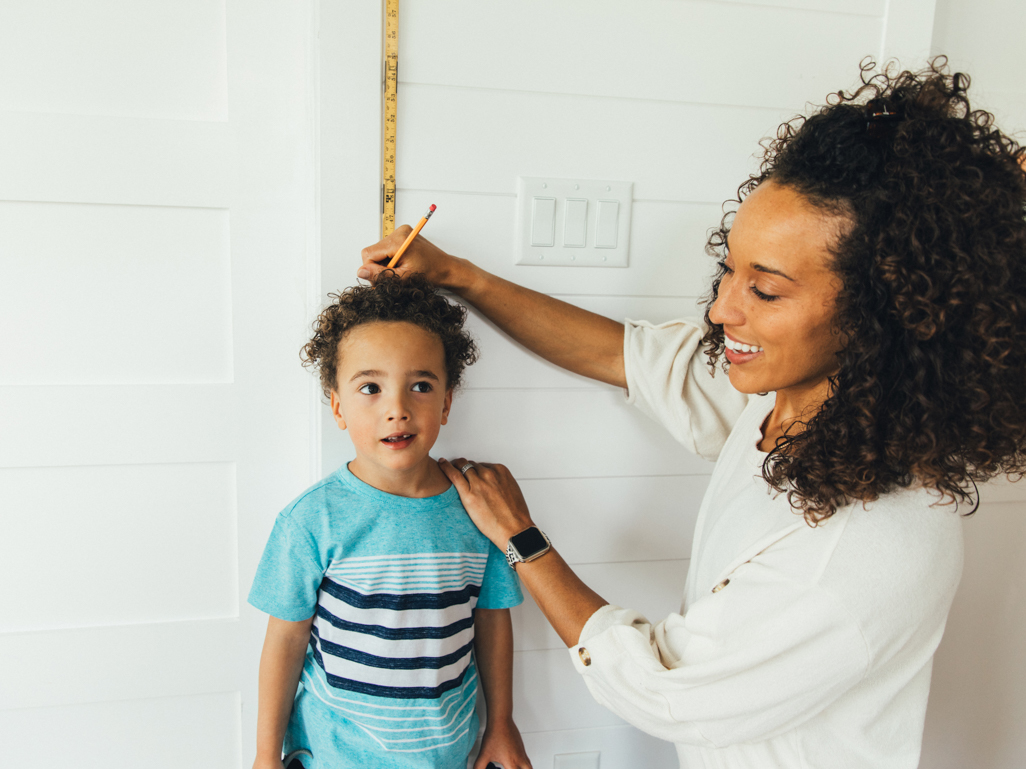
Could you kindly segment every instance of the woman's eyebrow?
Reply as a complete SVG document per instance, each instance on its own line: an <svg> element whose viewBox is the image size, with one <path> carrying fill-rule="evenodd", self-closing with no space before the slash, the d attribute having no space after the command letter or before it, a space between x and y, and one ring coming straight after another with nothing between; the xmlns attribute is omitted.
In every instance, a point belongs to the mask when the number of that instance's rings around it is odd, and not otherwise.
<svg viewBox="0 0 1026 769"><path fill-rule="evenodd" d="M762 272L780 276L790 281L795 282L795 280L783 272L779 270L758 264L753 264L752 269Z"/></svg>

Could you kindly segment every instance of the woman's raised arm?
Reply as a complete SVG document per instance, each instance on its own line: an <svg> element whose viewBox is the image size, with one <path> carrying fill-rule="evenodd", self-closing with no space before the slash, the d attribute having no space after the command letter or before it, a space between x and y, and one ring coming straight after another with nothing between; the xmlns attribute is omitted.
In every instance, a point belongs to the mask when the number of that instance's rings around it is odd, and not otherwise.
<svg viewBox="0 0 1026 769"><path fill-rule="evenodd" d="M510 282L489 273L466 260L449 255L419 235L404 253L395 270L398 274L420 273L432 282L465 299L515 341L554 364L578 374L620 387L626 387L623 350L624 326L620 323ZM383 263L402 245L412 228L404 225L382 241L362 251L363 264L356 275L372 281L385 269Z"/></svg>

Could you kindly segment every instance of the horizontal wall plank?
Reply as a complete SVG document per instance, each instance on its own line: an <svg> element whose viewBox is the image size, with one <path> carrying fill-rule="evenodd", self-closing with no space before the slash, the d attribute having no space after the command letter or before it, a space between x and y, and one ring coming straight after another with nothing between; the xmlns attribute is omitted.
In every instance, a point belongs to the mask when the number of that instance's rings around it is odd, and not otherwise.
<svg viewBox="0 0 1026 769"><path fill-rule="evenodd" d="M524 495L534 518L553 540L563 556L572 564L607 564L611 562L666 561L690 557L693 531L702 499L709 481L709 475L609 477L524 480L522 484Z"/></svg>
<svg viewBox="0 0 1026 769"><path fill-rule="evenodd" d="M720 224L722 204L696 204L640 201L633 204L629 266L625 268L574 267L517 265L514 258L516 196L458 195L432 191L405 191L400 189L397 198L397 221L414 223L432 202L439 206L432 220L427 237L449 253L466 258L494 274L543 293L567 295L597 295L671 297L696 297L707 293L716 261L705 252L708 231ZM349 281L355 283L355 268Z"/></svg>
<svg viewBox="0 0 1026 769"><path fill-rule="evenodd" d="M525 749L535 769L547 769L553 766L556 755L598 752L600 769L678 769L679 763L673 744L647 735L631 726L624 725L600 728L563 731L532 732L523 734Z"/></svg>
<svg viewBox="0 0 1026 769"><path fill-rule="evenodd" d="M576 672L567 650L563 648L554 650L522 651L514 652L513 688L514 696L514 715L518 728L523 732L555 731L625 725L624 721L599 704L593 699L580 675Z"/></svg>
<svg viewBox="0 0 1026 769"><path fill-rule="evenodd" d="M143 696L158 697L181 696L239 689L240 680L255 680L259 651L251 642L261 636L258 629L237 620L208 620L0 634L0 658L19 661L19 665L8 665L0 682L0 707L7 709L79 704L111 700L129 700ZM188 660L188 664L163 664L167 660ZM249 608L247 620L257 621L256 612ZM225 656L226 649L236 650Z"/></svg>
<svg viewBox="0 0 1026 769"><path fill-rule="evenodd" d="M228 210L220 209L0 201L0 327L21 330L0 336L0 384L114 384L229 382L233 381L231 261Z"/></svg>
<svg viewBox="0 0 1026 769"><path fill-rule="evenodd" d="M623 180L634 183L634 198L715 203L733 197L739 184L757 167L753 159L762 138L776 133L778 125L803 109L804 102L782 109L701 105L594 97L498 91L408 84L398 91L401 126L397 140L397 177L404 188L514 194L517 176ZM809 94L809 100L823 100L827 94Z"/></svg>
<svg viewBox="0 0 1026 769"><path fill-rule="evenodd" d="M233 463L196 464L0 469L0 584L0 632L4 632L238 616L236 473Z"/></svg>
<svg viewBox="0 0 1026 769"><path fill-rule="evenodd" d="M4 760L6 765L23 769L47 769L51 767L77 767L81 769L101 769L113 764L151 769L179 769L190 766L218 769L235 769L241 765L241 701L237 691L168 698L152 698L0 712L0 738L4 745Z"/></svg>
<svg viewBox="0 0 1026 769"><path fill-rule="evenodd" d="M602 390L468 390L456 396L450 418L431 453L437 457L453 458L460 456L507 465L518 479L563 478L599 478L608 476L710 474L712 465L678 445L661 426L624 402L620 390L611 388ZM324 467L332 469L356 456L347 434L325 422Z"/></svg>
<svg viewBox="0 0 1026 769"><path fill-rule="evenodd" d="M596 96L771 107L796 106L818 99L854 80L861 57L877 52L883 25L881 1L834 3L829 14L803 8L710 2L703 0L651 0L641 3L624 3L619 0L522 0L516 3L484 3L468 0L439 4L420 0L406 4L401 16L402 64L399 72L405 82Z"/></svg>
<svg viewBox="0 0 1026 769"><path fill-rule="evenodd" d="M107 386L0 387L0 424L4 425L0 445L0 467L24 467L232 461L237 458L236 444L238 399L231 385L144 385L140 386Z"/></svg>
<svg viewBox="0 0 1026 769"><path fill-rule="evenodd" d="M1006 476L999 476L988 482L979 486L981 507L999 503L1016 502L1026 503L1026 480L1012 481Z"/></svg>
<svg viewBox="0 0 1026 769"><path fill-rule="evenodd" d="M0 112L0 165L5 171L0 177L0 200L112 203L227 208L231 203L231 186L236 148L229 124L221 122L181 121L97 116L74 116Z"/></svg>
<svg viewBox="0 0 1026 769"><path fill-rule="evenodd" d="M225 0L177 0L173 3L141 3L136 0L106 0L102 3L69 3L62 0L5 0L0 15L0 109L54 113L99 114L187 120L227 120L227 61Z"/></svg>
<svg viewBox="0 0 1026 769"><path fill-rule="evenodd" d="M548 362L512 341L471 306L466 327L478 344L480 355L479 361L465 371L464 386L468 388L604 388L602 383L571 373ZM679 298L576 296L557 296L556 298L620 322L628 318L659 323L683 317L700 318L703 312L695 298Z"/></svg>
<svg viewBox="0 0 1026 769"><path fill-rule="evenodd" d="M585 583L610 603L623 607L635 609L654 623L673 613L679 612L688 568L688 560L595 564L574 566L574 570ZM566 649L565 645L552 628L530 596L526 594L524 603L513 609L515 648L519 650ZM557 547L562 551L562 543L556 542Z"/></svg>

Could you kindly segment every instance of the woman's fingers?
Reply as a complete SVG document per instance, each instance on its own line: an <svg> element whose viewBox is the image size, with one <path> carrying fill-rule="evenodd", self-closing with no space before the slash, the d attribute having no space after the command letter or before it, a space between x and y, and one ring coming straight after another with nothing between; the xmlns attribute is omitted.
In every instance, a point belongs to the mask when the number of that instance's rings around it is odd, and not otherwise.
<svg viewBox="0 0 1026 769"><path fill-rule="evenodd" d="M438 462L440 468L454 485L462 498L470 489L469 483L464 474L458 469L464 466L467 461L465 458L459 458L451 461L444 459L439 459Z"/></svg>
<svg viewBox="0 0 1026 769"><path fill-rule="evenodd" d="M455 260L422 236L418 235L402 255L394 270L399 275L414 273L423 275L429 282L445 287ZM402 225L391 235L375 244L364 249L361 254L362 264L357 273L357 277L374 281L383 270L387 269L387 263L403 244L412 230L408 225Z"/></svg>

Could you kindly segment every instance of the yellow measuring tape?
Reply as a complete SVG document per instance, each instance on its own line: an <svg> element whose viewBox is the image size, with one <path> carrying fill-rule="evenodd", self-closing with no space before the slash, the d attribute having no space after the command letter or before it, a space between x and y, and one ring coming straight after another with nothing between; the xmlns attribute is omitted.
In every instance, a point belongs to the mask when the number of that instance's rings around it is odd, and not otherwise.
<svg viewBox="0 0 1026 769"><path fill-rule="evenodd" d="M398 10L399 0L385 0L385 59L383 113L383 175L382 198L382 238L391 235L395 228L396 177L396 139L398 47Z"/></svg>

